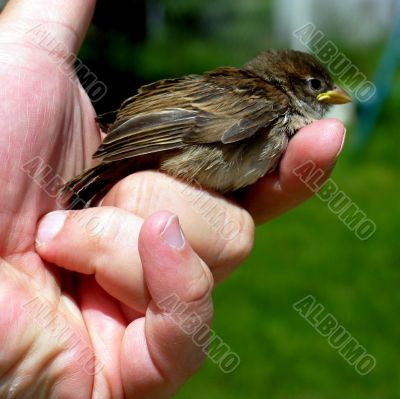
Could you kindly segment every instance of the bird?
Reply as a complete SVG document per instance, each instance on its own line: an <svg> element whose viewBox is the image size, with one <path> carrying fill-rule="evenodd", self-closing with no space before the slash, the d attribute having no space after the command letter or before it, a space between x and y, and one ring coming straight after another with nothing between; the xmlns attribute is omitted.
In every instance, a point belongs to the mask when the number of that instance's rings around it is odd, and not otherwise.
<svg viewBox="0 0 400 399"><path fill-rule="evenodd" d="M223 194L243 188L254 183L266 174L275 170L291 139L299 129L323 117L331 105L351 102L351 97L334 82L326 67L310 54L293 50L267 50L259 54L241 68L231 67L220 67L203 74L160 80L139 88L137 94L124 101L118 110L102 114L96 118L98 125L107 135L93 156L96 165L86 170L66 183L60 190L66 208L77 209L91 206L115 184L128 175L141 170L156 169L177 178Z"/></svg>

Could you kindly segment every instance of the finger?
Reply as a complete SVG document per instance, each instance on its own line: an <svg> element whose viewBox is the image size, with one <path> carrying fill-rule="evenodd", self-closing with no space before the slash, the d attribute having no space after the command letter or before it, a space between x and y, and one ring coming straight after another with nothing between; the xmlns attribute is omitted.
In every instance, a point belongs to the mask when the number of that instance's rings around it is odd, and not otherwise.
<svg viewBox="0 0 400 399"><path fill-rule="evenodd" d="M192 249L183 234L176 216L168 212L159 212L145 221L139 237L139 250L146 280L152 299L144 319L137 320L127 328L122 345L122 376L127 397L149 397L165 398L170 397L203 363L205 355L205 346L196 344L195 337L196 332L208 333L213 311L211 302L212 278L209 270Z"/></svg>
<svg viewBox="0 0 400 399"><path fill-rule="evenodd" d="M89 334L91 343L95 357L95 362L87 364L90 368L91 373L94 377L92 392L108 392L107 398L124 398L120 375L120 347L126 327L126 322L119 305L112 297L107 295L96 282L93 278L89 278L85 276L81 276L77 279L79 286L79 302L85 324Z"/></svg>
<svg viewBox="0 0 400 399"><path fill-rule="evenodd" d="M257 223L262 223L296 206L311 197L323 184L328 179L343 145L345 137L345 129L340 121L333 119L326 119L315 122L301 129L290 141L288 148L281 161L278 172L267 175L245 191L243 203ZM312 182L307 180L312 176Z"/></svg>
<svg viewBox="0 0 400 399"><path fill-rule="evenodd" d="M152 171L145 171L136 173L127 177L113 187L103 200L102 205L113 206L129 211L144 219L158 211L167 209L179 216L184 231L193 248L212 270L216 281L220 281L230 273L232 269L243 261L252 249L254 234L254 223L248 212L220 195L208 192L200 187L183 182L161 173Z"/></svg>
<svg viewBox="0 0 400 399"><path fill-rule="evenodd" d="M137 246L139 233L143 220L128 212L110 207L92 208L79 211L58 211L49 213L39 223L36 241L36 249L40 256L45 260L72 271L93 275L100 286L112 296L135 310L144 312L149 301L149 295L144 281L142 268Z"/></svg>
<svg viewBox="0 0 400 399"><path fill-rule="evenodd" d="M28 39L29 33L32 37L33 34L42 35L43 42L51 40L55 47L58 42L60 49L62 45L69 51L75 54L78 52L91 20L95 6L95 0L30 0L10 0L7 4L1 16L1 20L2 24L12 24L8 26L20 33L22 38Z"/></svg>

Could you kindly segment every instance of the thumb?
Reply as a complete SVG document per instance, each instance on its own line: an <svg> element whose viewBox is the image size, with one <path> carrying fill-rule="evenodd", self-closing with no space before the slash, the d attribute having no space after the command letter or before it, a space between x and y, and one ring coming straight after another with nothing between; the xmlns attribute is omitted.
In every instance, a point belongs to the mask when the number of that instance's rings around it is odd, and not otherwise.
<svg viewBox="0 0 400 399"><path fill-rule="evenodd" d="M152 299L144 318L132 323L128 328L124 337L122 366L124 383L129 397L170 397L203 363L206 351L205 345L199 345L194 336L201 330L202 339L208 335L213 311L211 297L213 282L211 272L190 246L183 234L177 216L168 212L158 212L145 221L139 236L139 251L146 283ZM148 345L140 344L144 339Z"/></svg>
<svg viewBox="0 0 400 399"><path fill-rule="evenodd" d="M114 207L101 207L84 209L79 211L59 211L51 212L41 219L38 228L36 239L36 250L43 260L72 271L84 274L93 275L100 286L113 297L131 308L144 313L147 307L149 296L144 282L142 268L137 246L138 236L143 220L128 212Z"/></svg>

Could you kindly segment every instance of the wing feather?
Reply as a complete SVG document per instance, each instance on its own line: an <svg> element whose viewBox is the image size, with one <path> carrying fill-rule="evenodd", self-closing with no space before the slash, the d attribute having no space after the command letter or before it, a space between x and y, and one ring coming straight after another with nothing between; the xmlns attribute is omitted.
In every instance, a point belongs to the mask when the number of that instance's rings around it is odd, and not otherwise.
<svg viewBox="0 0 400 399"><path fill-rule="evenodd" d="M287 97L275 87L246 71L233 68L222 68L201 76L192 75L179 79L162 80L140 88L137 95L125 101L116 115L116 119L109 129L106 138L94 155L95 159L102 157L106 162L173 149L178 149L192 143L197 144L219 142L226 144L236 142L250 137L273 122L275 118L285 113L288 105ZM98 120L103 121L101 115Z"/></svg>

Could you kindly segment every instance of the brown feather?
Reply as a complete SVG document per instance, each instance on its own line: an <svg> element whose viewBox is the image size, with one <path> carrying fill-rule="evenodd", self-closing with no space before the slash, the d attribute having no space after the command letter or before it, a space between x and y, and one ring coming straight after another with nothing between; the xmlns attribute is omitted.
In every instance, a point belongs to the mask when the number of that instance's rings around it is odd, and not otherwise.
<svg viewBox="0 0 400 399"><path fill-rule="evenodd" d="M329 106L317 101L316 94L309 86L310 77L320 79L323 90L330 90L335 86L326 69L308 54L292 51L267 51L254 58L242 69L228 67L215 69L202 75L190 75L180 78L163 80L141 87L136 95L123 102L119 110L101 115L97 118L98 123L107 133L105 140L93 156L100 161L98 166L84 172L66 184L63 189L63 195L71 201L77 198L89 201L105 192L110 186L125 176L138 170L156 168L178 177L198 180L203 186L223 192L237 189L253 183L262 176L276 167L291 137L297 129L321 117ZM71 206L78 208L80 204Z"/></svg>

